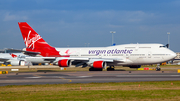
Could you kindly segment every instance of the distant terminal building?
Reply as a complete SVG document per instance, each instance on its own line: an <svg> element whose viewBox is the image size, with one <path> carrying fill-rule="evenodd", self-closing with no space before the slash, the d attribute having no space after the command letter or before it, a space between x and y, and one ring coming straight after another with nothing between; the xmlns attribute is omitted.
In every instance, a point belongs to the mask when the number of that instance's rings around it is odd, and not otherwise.
<svg viewBox="0 0 180 101"><path fill-rule="evenodd" d="M180 65L180 52L176 52L176 55L178 55L174 58L173 63L173 64Z"/></svg>
<svg viewBox="0 0 180 101"><path fill-rule="evenodd" d="M176 52L176 55L178 55L174 58L176 59L180 59L180 52Z"/></svg>

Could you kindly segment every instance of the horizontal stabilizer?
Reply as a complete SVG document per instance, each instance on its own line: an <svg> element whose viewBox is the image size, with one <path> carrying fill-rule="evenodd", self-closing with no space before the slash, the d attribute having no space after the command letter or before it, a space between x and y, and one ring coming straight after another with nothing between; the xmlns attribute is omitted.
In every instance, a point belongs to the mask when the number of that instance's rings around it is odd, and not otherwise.
<svg viewBox="0 0 180 101"><path fill-rule="evenodd" d="M5 61L10 60L7 58L0 58L0 61L6 62Z"/></svg>
<svg viewBox="0 0 180 101"><path fill-rule="evenodd" d="M33 56L35 56L41 53L39 52L34 52L22 50L16 49L8 49L6 50L10 50L18 52L22 52L26 55Z"/></svg>

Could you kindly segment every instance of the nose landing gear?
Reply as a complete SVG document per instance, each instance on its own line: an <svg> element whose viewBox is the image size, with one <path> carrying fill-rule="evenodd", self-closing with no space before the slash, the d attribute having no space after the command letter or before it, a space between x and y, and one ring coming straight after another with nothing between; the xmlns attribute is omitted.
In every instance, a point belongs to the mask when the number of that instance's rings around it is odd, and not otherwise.
<svg viewBox="0 0 180 101"><path fill-rule="evenodd" d="M157 64L156 71L160 71L161 70L160 65L161 64Z"/></svg>

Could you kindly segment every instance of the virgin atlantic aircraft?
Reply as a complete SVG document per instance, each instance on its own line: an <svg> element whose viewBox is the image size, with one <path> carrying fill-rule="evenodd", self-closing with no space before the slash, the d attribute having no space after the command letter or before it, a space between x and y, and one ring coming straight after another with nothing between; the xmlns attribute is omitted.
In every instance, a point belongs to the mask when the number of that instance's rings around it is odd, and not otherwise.
<svg viewBox="0 0 180 101"><path fill-rule="evenodd" d="M41 56L39 57L28 57L31 62L39 60L44 61L49 61L61 67L68 67L72 65L85 67L89 66L92 67L88 70L92 71L97 70L103 71L101 69L114 70L114 66L127 66L131 68L140 68L142 64L143 65L157 64L168 61L176 57L176 53L175 53L161 44L126 44L113 46L105 47L93 47L67 48L58 48L50 46L42 37L38 34L25 22L18 22L26 47L26 53L31 52L31 54L34 52L36 56ZM160 70L159 66L156 68ZM38 55L36 54L39 53Z"/></svg>

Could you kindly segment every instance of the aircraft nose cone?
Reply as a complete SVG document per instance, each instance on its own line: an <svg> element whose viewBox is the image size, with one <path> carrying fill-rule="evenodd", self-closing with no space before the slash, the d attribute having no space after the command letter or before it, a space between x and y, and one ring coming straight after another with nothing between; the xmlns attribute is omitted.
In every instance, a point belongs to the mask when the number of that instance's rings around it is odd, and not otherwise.
<svg viewBox="0 0 180 101"><path fill-rule="evenodd" d="M171 53L172 58L174 58L178 55L177 54L173 52L174 53Z"/></svg>

